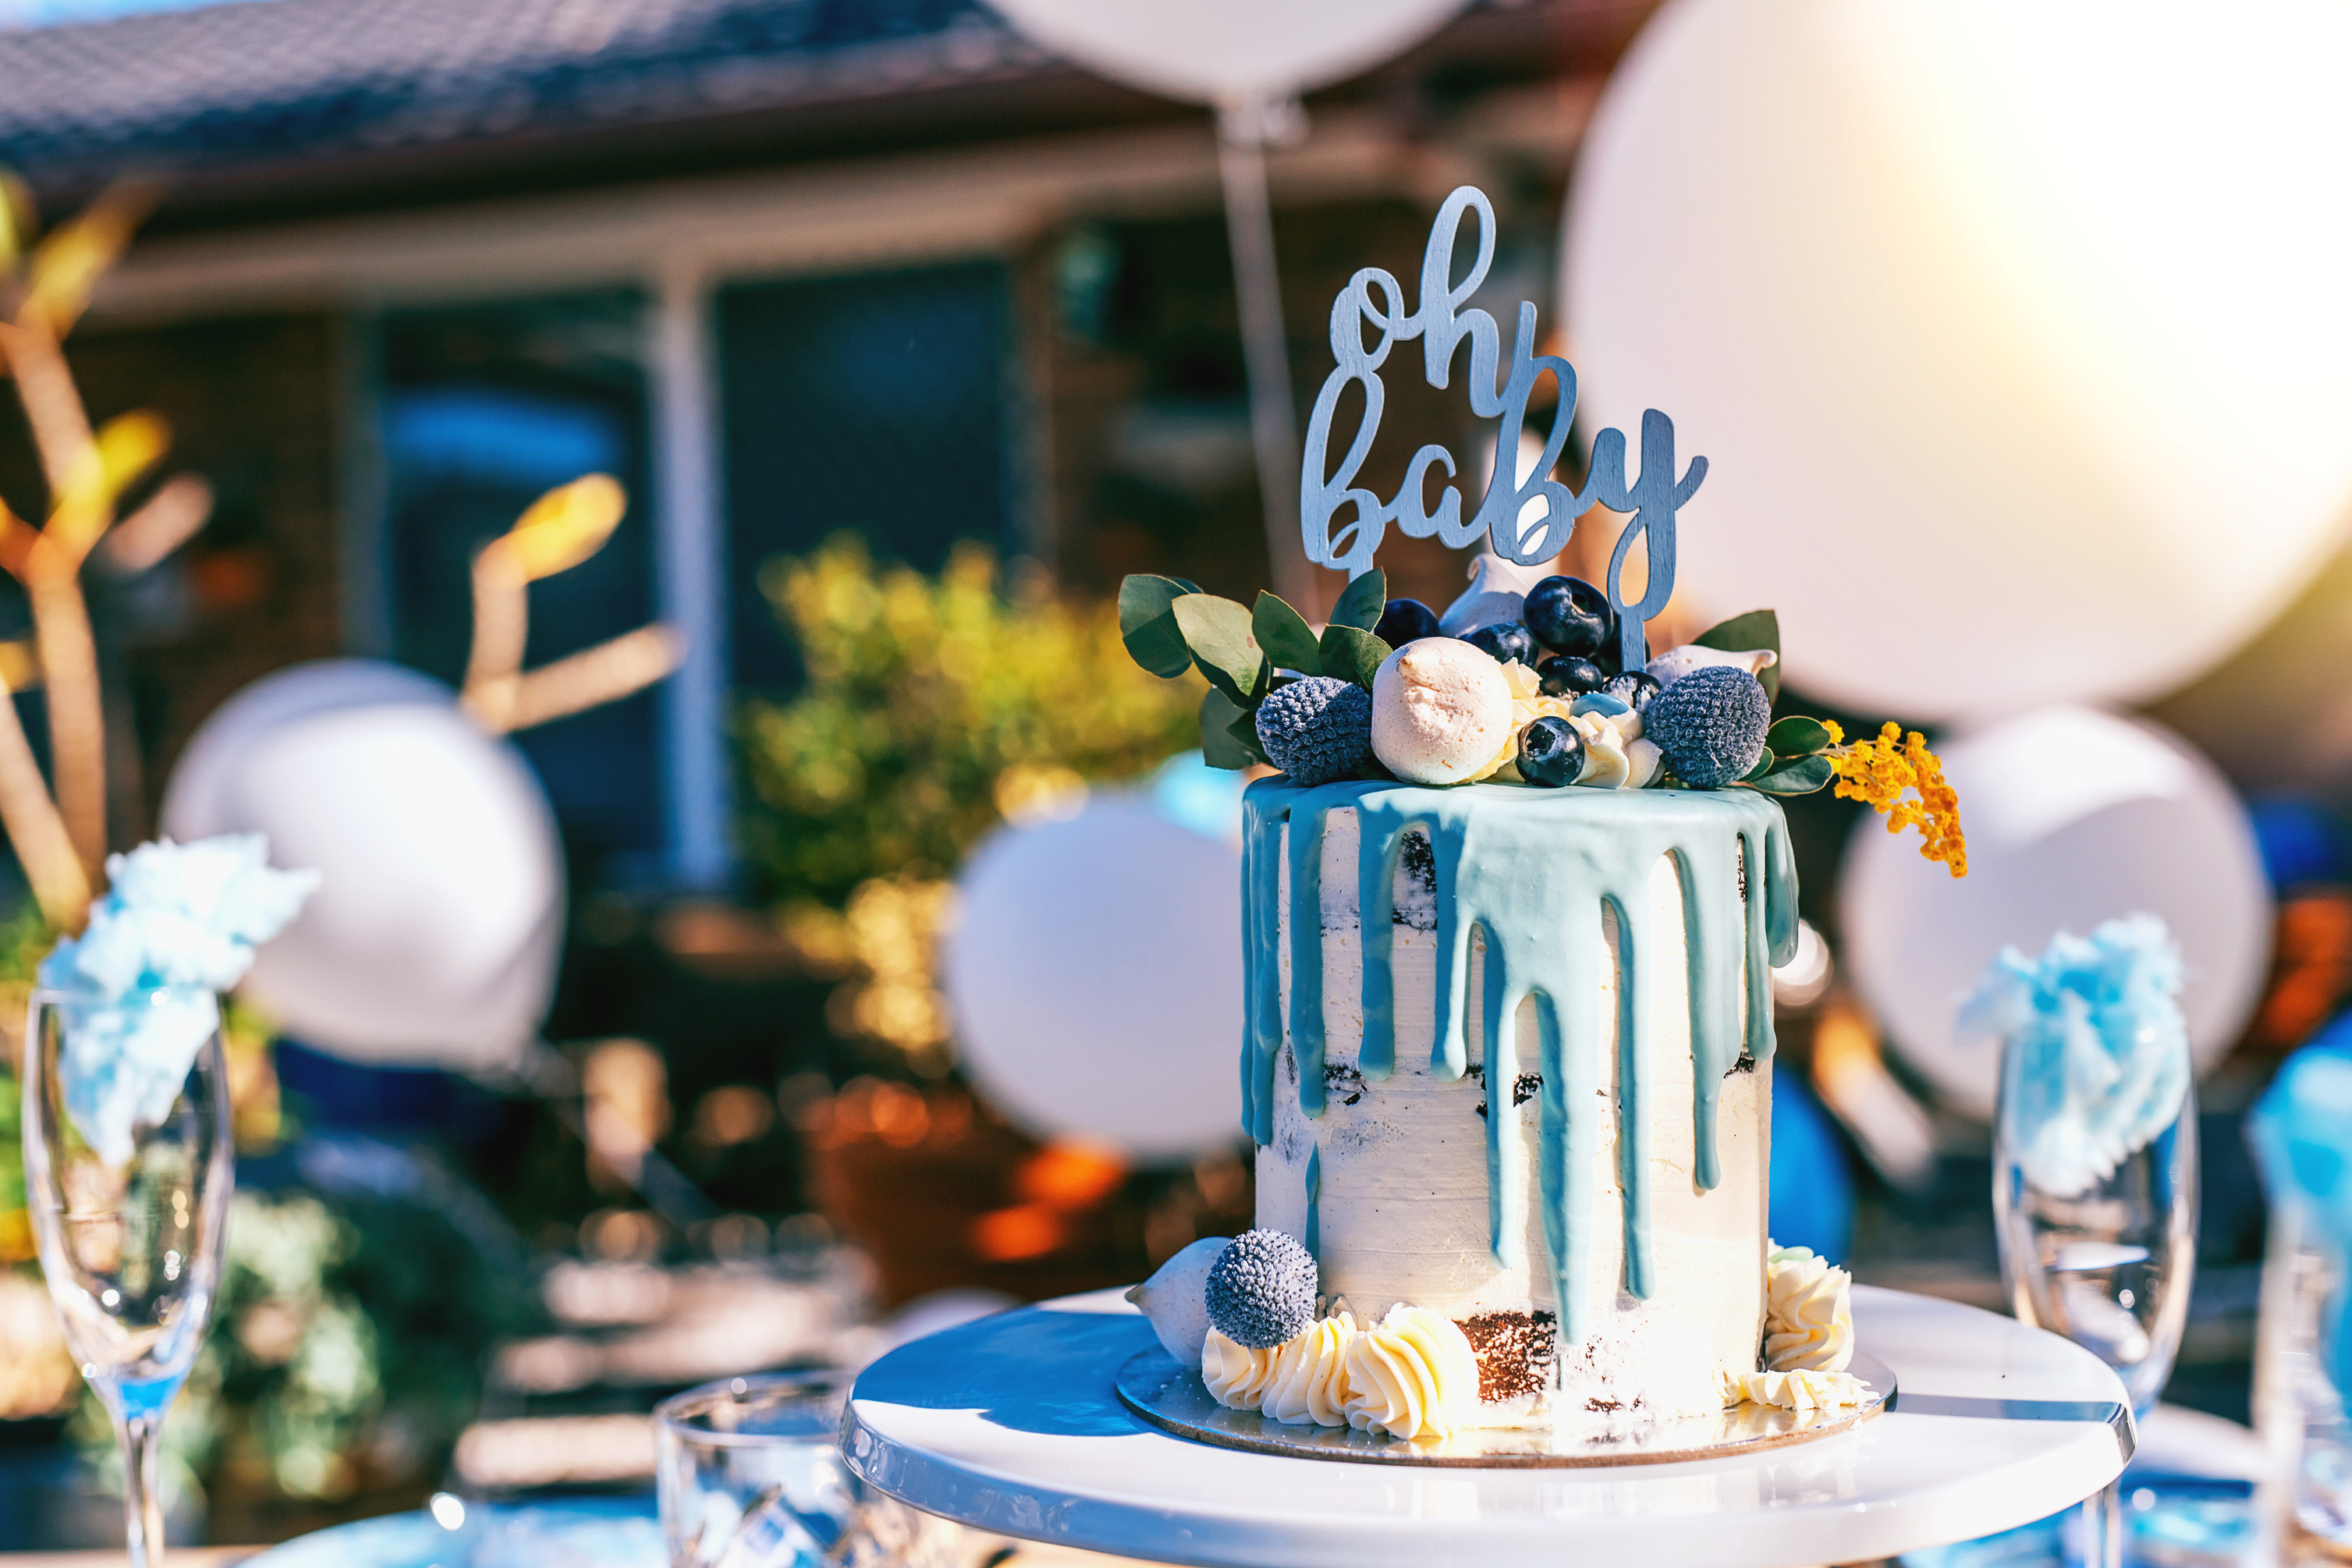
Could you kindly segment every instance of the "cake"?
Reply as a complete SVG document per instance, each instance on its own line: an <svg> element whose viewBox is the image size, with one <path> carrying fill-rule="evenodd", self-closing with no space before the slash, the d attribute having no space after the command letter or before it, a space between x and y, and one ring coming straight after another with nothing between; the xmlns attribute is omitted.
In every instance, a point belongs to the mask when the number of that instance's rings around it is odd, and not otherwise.
<svg viewBox="0 0 2352 1568"><path fill-rule="evenodd" d="M1567 1412L1674 1415L1720 1407L1723 1373L1753 1371L1763 1323L1772 1037L1767 963L1793 951L1796 891L1779 805L1755 791L1539 790L1489 783L1446 789L1351 782L1302 789L1271 779L1251 785L1245 803L1244 879L1248 1031L1242 1072L1245 1120L1257 1152L1256 1225L1299 1237L1319 1263L1322 1289L1363 1319L1406 1302L1439 1310L1462 1328L1476 1356L1482 1425Z"/></svg>
<svg viewBox="0 0 2352 1568"><path fill-rule="evenodd" d="M1256 1148L1255 1229L1192 1244L1129 1295L1219 1403L1283 1423L1339 1424L1416 1442L1475 1426L1672 1422L1754 1400L1806 1411L1858 1402L1845 1273L1767 1236L1773 1033L1769 967L1794 955L1798 894L1780 797L1832 786L1922 832L1926 856L1965 872L1956 803L1923 739L1889 724L1866 742L1801 714L1775 718L1780 628L1770 610L1749 611L1662 650L1649 637L1674 584L1676 512L1700 488L1706 459L1677 468L1671 420L1646 412L1634 478L1621 431L1598 431L1580 490L1552 479L1576 405L1573 368L1536 350L1535 309L1523 303L1507 375L1494 318L1465 308L1493 255L1491 205L1467 186L1450 195L1432 229L1417 305L1380 268L1357 272L1331 310L1332 370L1307 427L1300 495L1306 555L1350 577L1322 627L1268 593L1245 608L1175 577L1129 576L1118 596L1122 637L1139 664L1160 676L1203 675L1202 752L1216 766L1259 769L1244 805L1242 1126ZM1474 411L1519 426L1537 375L1556 375L1561 394L1539 461L1495 467L1475 512L1449 487L1431 512L1422 483L1444 450L1423 447L1389 501L1354 486L1383 407L1379 372L1397 341L1418 338L1430 384L1443 386L1465 341ZM1374 554L1388 525L1457 546L1488 538L1444 613L1388 593ZM1551 570L1574 525L1597 504L1630 515L1600 585ZM1332 470L1334 411L1361 383L1363 422ZM1624 596L1620 568L1643 542L1648 580L1638 602ZM1461 225L1480 224L1471 273L1452 278Z"/></svg>

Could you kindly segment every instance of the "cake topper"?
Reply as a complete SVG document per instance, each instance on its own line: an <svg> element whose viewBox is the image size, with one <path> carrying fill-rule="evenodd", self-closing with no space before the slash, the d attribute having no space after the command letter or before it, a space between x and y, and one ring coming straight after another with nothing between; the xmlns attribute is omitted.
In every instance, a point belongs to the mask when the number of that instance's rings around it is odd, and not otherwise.
<svg viewBox="0 0 2352 1568"><path fill-rule="evenodd" d="M1501 374L1499 327L1486 310L1464 306L1485 280L1495 255L1496 222L1487 196L1465 184L1451 193L1433 223L1423 259L1418 303L1409 313L1398 279L1381 268L1362 268L1333 300L1329 339L1337 363L1317 395L1307 436L1299 486L1303 543L1309 561L1360 575L1371 569L1375 552L1391 521L1407 537L1435 537L1451 549L1486 538L1497 555L1525 566L1549 561L1564 548L1579 518L1596 504L1632 514L1608 564L1606 592L1617 616L1622 668L1640 668L1646 658L1644 624L1665 607L1674 583L1676 511L1698 490L1707 461L1696 456L1677 479L1673 421L1655 409L1643 415L1639 477L1625 477L1626 437L1612 427L1596 435L1584 488L1574 491L1550 476L1566 447L1577 403L1577 374L1565 357L1538 353L1535 304L1521 301L1507 374ZM1385 500L1352 482L1370 453L1385 402L1380 369L1396 343L1421 339L1427 384L1446 389L1458 347L1469 342L1468 392L1474 415L1500 420L1493 473L1476 511L1465 522L1461 491L1446 484L1433 510L1425 504L1429 470L1440 465L1449 479L1460 471L1449 449L1433 442L1416 451L1396 494ZM1536 384L1547 371L1557 380L1558 400L1539 458L1526 476L1501 455L1517 451ZM1365 412L1335 471L1327 456L1339 400L1350 384L1362 386ZM1640 601L1628 604L1621 592L1623 563L1637 539L1646 541L1647 582ZM1458 283L1452 278L1453 258L1464 220L1475 214L1476 259ZM1530 526L1521 517L1538 501L1544 510Z"/></svg>

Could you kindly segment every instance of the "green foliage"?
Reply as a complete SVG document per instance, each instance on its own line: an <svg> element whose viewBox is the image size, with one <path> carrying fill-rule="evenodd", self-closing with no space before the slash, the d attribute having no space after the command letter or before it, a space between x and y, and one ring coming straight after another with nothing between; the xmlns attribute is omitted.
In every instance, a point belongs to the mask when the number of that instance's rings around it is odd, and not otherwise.
<svg viewBox="0 0 2352 1568"><path fill-rule="evenodd" d="M1692 640L1698 646L1732 653L1767 647L1778 655L1781 647L1776 610L1762 609L1748 612L1714 626ZM1778 701L1780 672L1777 656L1774 663L1757 675L1769 700Z"/></svg>
<svg viewBox="0 0 2352 1568"><path fill-rule="evenodd" d="M1157 676L1181 675L1186 658L1209 680L1211 689L1198 712L1203 758L1213 766L1236 770L1268 763L1254 726L1256 709L1275 687L1276 670L1345 679L1370 690L1376 671L1392 650L1373 631L1385 605L1385 574L1376 568L1349 584L1319 638L1300 613L1276 595L1261 590L1253 609L1202 592L1181 580L1138 574L1124 579L1118 598L1124 643L1138 666Z"/></svg>
<svg viewBox="0 0 2352 1568"><path fill-rule="evenodd" d="M1155 668L1172 663L1152 628L1190 584L1123 588L1120 605L1065 604L1033 584L1001 592L990 556L977 546L961 547L937 578L873 563L861 541L843 535L806 558L776 560L762 572L762 584L802 654L808 683L789 701L747 701L738 733L748 788L742 825L746 850L775 895L839 906L857 885L876 877L944 878L1003 814L998 803L1009 775L1060 769L1085 780L1134 777L1195 740L1198 679L1166 684L1136 667L1150 653Z"/></svg>

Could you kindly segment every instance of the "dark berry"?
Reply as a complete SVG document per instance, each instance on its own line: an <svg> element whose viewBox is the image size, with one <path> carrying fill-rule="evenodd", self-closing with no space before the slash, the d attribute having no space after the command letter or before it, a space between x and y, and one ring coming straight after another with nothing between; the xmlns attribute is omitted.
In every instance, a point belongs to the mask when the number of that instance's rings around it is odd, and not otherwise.
<svg viewBox="0 0 2352 1568"><path fill-rule="evenodd" d="M1284 1232L1255 1228L1233 1239L1212 1265L1203 1288L1210 1324L1243 1348L1264 1351L1285 1343L1314 1322L1319 1282L1317 1261L1299 1242Z"/></svg>
<svg viewBox="0 0 2352 1568"><path fill-rule="evenodd" d="M1760 758L1770 720L1770 703L1759 682L1746 671L1731 666L1701 668L1681 677L1654 698L1643 714L1644 736L1660 747L1666 767L1682 782L1698 787L1717 787L1734 783L1748 773Z"/></svg>
<svg viewBox="0 0 2352 1568"><path fill-rule="evenodd" d="M1525 620L1537 640L1559 653L1589 658L1612 638L1616 624L1615 613L1601 590L1578 578L1554 575L1539 581L1526 595Z"/></svg>
<svg viewBox="0 0 2352 1568"><path fill-rule="evenodd" d="M1605 693L1618 698L1637 712L1643 712L1661 689L1661 682L1645 671L1632 671L1612 676L1601 689Z"/></svg>
<svg viewBox="0 0 2352 1568"><path fill-rule="evenodd" d="M1513 662L1532 663L1534 656L1534 640L1528 628L1516 623L1497 623L1464 634L1461 638L1486 652L1501 663Z"/></svg>
<svg viewBox="0 0 2352 1568"><path fill-rule="evenodd" d="M1587 658L1559 656L1547 658L1536 667L1542 694L1553 697L1572 697L1601 689L1609 678L1601 667Z"/></svg>
<svg viewBox="0 0 2352 1568"><path fill-rule="evenodd" d="M1374 629L1374 635L1391 648L1400 648L1412 642L1441 635L1438 616L1421 601L1408 597L1389 599Z"/></svg>
<svg viewBox="0 0 2352 1568"><path fill-rule="evenodd" d="M1527 783L1546 787L1559 787L1574 784L1582 772L1587 756L1583 738L1568 721L1555 717L1544 717L1532 721L1519 732L1517 749L1517 766L1521 776Z"/></svg>
<svg viewBox="0 0 2352 1568"><path fill-rule="evenodd" d="M1370 694L1362 688L1337 679L1318 676L1297 679L1273 690L1261 703L1254 719L1257 735L1267 758L1297 785L1311 786L1355 777L1370 765Z"/></svg>

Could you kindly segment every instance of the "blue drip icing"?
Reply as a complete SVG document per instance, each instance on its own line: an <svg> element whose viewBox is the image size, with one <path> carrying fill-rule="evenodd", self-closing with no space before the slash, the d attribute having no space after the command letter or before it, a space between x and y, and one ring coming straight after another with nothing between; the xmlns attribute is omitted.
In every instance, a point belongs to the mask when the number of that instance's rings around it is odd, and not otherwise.
<svg viewBox="0 0 2352 1568"><path fill-rule="evenodd" d="M1318 1143L1310 1152L1306 1174L1307 1215L1303 1243L1307 1251L1320 1261L1319 1227L1319 1204L1321 1179Z"/></svg>
<svg viewBox="0 0 2352 1568"><path fill-rule="evenodd" d="M1681 878L1688 962L1698 1186L1717 1184L1717 1112L1721 1081L1744 1052L1761 1065L1773 1055L1768 966L1794 955L1797 890L1784 823L1776 803L1752 791L1542 791L1498 784L1439 790L1355 782L1305 789L1266 779L1245 795L1244 947L1248 1025L1242 1061L1245 1129L1261 1146L1272 1142L1275 1072L1283 1041L1280 961L1272 918L1285 858L1289 874L1292 1039L1302 1112L1314 1119L1325 1112L1320 876L1323 833L1331 808L1352 805L1360 825L1359 904L1364 958L1362 1073L1383 1079L1394 1069L1393 878L1408 831L1428 835L1436 875L1438 971L1433 1073L1458 1080L1466 1069L1466 995L1472 931L1485 936L1482 1020L1492 1112L1486 1119L1491 1248L1498 1267L1515 1267L1520 1241L1505 1218L1519 1199L1508 1094L1518 1075L1516 1016L1533 997L1541 1059L1538 1164L1543 1224L1567 1344L1584 1339L1583 1292L1574 1287L1590 1270L1592 1152L1607 1132L1597 1103L1607 1080L1599 1005L1605 908L1619 927L1618 1117L1627 1290L1645 1298L1654 1287L1647 1166L1649 1138L1641 1050L1647 1017L1640 965L1654 942L1648 884L1656 859L1671 856ZM1727 955L1735 940L1743 947L1748 1024L1738 1030ZM1319 1147L1308 1160L1308 1247L1319 1240ZM1751 889L1738 938L1729 929L1743 851Z"/></svg>

